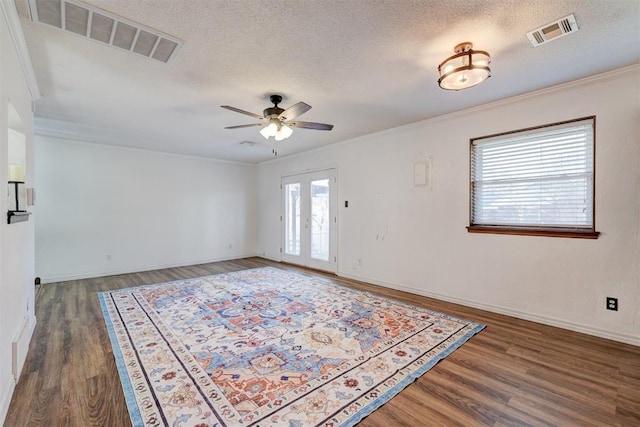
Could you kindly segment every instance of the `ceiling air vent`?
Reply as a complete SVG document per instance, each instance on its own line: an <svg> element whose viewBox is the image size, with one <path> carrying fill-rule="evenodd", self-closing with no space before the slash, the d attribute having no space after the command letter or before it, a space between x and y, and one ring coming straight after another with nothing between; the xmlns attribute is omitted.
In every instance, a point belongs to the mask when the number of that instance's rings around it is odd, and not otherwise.
<svg viewBox="0 0 640 427"><path fill-rule="evenodd" d="M43 23L74 34L166 63L173 59L182 46L182 42L161 32L124 19L75 0L29 0L29 5L32 21Z"/></svg>
<svg viewBox="0 0 640 427"><path fill-rule="evenodd" d="M575 16L571 14L559 20L527 33L526 35L533 47L537 47L541 45L579 30L579 28Z"/></svg>

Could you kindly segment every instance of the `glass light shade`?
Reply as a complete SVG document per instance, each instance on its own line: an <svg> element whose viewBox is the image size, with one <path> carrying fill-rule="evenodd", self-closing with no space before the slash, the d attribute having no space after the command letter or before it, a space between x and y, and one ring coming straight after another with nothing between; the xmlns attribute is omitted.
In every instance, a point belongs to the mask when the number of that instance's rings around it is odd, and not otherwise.
<svg viewBox="0 0 640 427"><path fill-rule="evenodd" d="M278 127L276 123L272 122L270 124L266 126L260 131L261 135L267 139L271 136L276 136L278 132Z"/></svg>
<svg viewBox="0 0 640 427"><path fill-rule="evenodd" d="M282 125L280 131L278 132L281 136L283 140L284 139L288 138L292 135L293 131L294 130L290 127L286 125Z"/></svg>
<svg viewBox="0 0 640 427"><path fill-rule="evenodd" d="M276 135L278 131L278 123L277 123L273 121L267 126L267 128L269 132L270 136L276 136Z"/></svg>
<svg viewBox="0 0 640 427"><path fill-rule="evenodd" d="M474 51L469 42L456 46L456 54L448 58L438 66L440 77L438 83L441 88L448 90L460 90L472 87L482 82L491 76L491 71L489 65L490 61L490 55L484 51Z"/></svg>
<svg viewBox="0 0 640 427"><path fill-rule="evenodd" d="M267 125L260 130L260 134L266 139L268 139L270 136L270 131Z"/></svg>

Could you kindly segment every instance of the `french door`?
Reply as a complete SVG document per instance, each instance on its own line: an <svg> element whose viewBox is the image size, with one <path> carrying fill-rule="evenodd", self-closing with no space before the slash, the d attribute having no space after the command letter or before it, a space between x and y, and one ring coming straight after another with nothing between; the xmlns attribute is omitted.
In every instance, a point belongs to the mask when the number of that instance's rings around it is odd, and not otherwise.
<svg viewBox="0 0 640 427"><path fill-rule="evenodd" d="M282 261L336 273L336 231L337 227L336 204L336 176L335 169L330 169L309 173L284 177L282 179L283 210L282 221L282 234L283 238Z"/></svg>

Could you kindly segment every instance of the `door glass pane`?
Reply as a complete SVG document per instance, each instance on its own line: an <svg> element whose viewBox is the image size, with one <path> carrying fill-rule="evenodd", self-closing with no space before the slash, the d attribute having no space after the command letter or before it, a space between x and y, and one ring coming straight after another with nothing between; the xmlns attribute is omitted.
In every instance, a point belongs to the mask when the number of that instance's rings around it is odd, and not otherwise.
<svg viewBox="0 0 640 427"><path fill-rule="evenodd" d="M328 261L329 259L329 232L330 226L329 203L329 179L316 180L311 182L311 258Z"/></svg>
<svg viewBox="0 0 640 427"><path fill-rule="evenodd" d="M292 255L300 255L300 190L301 186L300 183L285 184L285 253Z"/></svg>

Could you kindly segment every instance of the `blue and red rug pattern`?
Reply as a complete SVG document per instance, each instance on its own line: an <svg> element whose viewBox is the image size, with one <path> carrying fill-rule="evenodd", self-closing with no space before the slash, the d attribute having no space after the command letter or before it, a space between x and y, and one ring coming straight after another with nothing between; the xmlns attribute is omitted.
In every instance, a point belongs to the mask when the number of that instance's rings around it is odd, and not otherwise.
<svg viewBox="0 0 640 427"><path fill-rule="evenodd" d="M484 325L334 284L321 278L301 275L270 267L266 267L100 293L99 296L133 425L144 426L352 426L379 407L482 329Z"/></svg>

